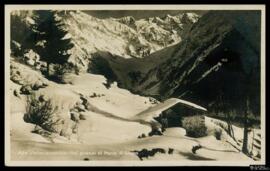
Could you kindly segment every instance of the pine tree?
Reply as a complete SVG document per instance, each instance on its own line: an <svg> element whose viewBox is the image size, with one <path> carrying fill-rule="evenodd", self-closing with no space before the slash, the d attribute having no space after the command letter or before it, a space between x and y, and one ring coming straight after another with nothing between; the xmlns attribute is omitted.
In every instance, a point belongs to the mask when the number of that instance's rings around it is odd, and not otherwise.
<svg viewBox="0 0 270 171"><path fill-rule="evenodd" d="M33 34L32 28L33 30L33 25L28 23L27 22L25 19L22 18L26 16L24 16L16 14L12 14L11 17L11 41L12 39L11 44L12 53L18 54L14 56L22 56L24 52L22 51L26 50L33 49L35 45L34 32ZM20 44L21 48L20 47L20 52L17 51L16 47L14 47L14 42L12 41L14 41Z"/></svg>
<svg viewBox="0 0 270 171"><path fill-rule="evenodd" d="M47 72L48 76L50 75L49 70L50 72L50 64L62 64L66 63L70 55L69 53L68 55L68 50L72 48L73 46L70 39L63 39L64 37L67 33L67 31L63 29L63 23L59 20L56 19L56 12L54 11L43 10L39 10L35 12L36 14L36 29L37 33L36 36L36 40L38 44L37 50L40 56L43 61L47 62Z"/></svg>

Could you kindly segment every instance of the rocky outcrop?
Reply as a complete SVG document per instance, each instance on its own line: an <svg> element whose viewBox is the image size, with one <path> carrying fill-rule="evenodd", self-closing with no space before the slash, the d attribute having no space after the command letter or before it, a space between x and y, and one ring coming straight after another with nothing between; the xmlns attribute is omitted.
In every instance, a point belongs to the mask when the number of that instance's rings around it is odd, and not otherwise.
<svg viewBox="0 0 270 171"><path fill-rule="evenodd" d="M24 85L28 84L34 89L44 88L44 87L48 86L48 80L41 76L41 75L40 71L35 71L31 68L25 65L15 61L18 59L12 58L11 57L10 66L10 80L20 85Z"/></svg>

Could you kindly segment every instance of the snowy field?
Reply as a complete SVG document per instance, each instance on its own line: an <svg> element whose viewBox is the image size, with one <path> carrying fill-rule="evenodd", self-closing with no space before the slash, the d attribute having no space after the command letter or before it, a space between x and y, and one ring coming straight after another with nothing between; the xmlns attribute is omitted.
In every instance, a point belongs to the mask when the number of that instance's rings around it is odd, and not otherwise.
<svg viewBox="0 0 270 171"><path fill-rule="evenodd" d="M62 108L62 113L63 117L68 117L68 111L79 101L82 94L91 105L92 109L81 113L85 116L85 120L80 120L78 124L77 134L73 134L68 138L57 135L49 138L32 132L35 128L34 124L27 123L22 119L25 112L25 96L20 94L19 98L12 93L20 88L17 84L10 82L11 86L10 93L11 102L16 103L16 108L12 107L10 116L11 124L11 160L77 160L108 160L141 161L134 151L139 151L143 149L149 149L160 148L165 150L165 153L158 153L155 155L147 158L143 158L143 161L149 160L176 161L202 160L215 161L254 161L240 152L227 141L231 141L224 131L224 137L220 140L216 140L213 131L217 126L214 122L214 119L206 117L206 125L208 128L208 136L200 138L196 138L186 137L184 128L168 128L162 136L155 136L138 139L139 135L143 134L147 135L151 130L150 125L139 122L136 118L140 118L148 121L149 116L154 115L137 115L155 105L150 102L149 97L144 97L135 95L124 89L118 88L116 82L108 89L103 85L107 81L103 76L90 74L70 75L65 76L65 81L69 84L57 84L47 80L39 73L19 63L13 62L14 70L21 73L20 79L29 83L34 83L39 79L46 82L49 85L34 92L37 94L43 95L48 98L52 98L56 104ZM235 127L235 134L237 138L241 139L242 130ZM201 149L197 150L196 154L192 153L192 148L197 145L202 145ZM101 96L93 97L93 92ZM169 149L173 149L172 153L168 154Z"/></svg>

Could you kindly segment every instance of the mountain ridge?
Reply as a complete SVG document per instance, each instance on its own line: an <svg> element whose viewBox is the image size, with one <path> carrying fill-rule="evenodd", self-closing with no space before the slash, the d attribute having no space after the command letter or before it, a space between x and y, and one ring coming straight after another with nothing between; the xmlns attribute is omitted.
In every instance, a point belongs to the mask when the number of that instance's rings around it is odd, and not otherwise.
<svg viewBox="0 0 270 171"><path fill-rule="evenodd" d="M199 21L192 25L185 36L183 36L182 41L172 47L166 57L166 48L162 50L165 61L159 63L151 68L146 72L139 69L135 72L135 79L132 84L132 77L129 83L125 83L123 86L137 93L156 97L160 99L165 99L171 97L179 97L190 100L221 112L228 110L235 110L243 114L245 107L246 96L250 97L251 109L256 115L259 115L260 93L260 48L260 33L259 29L260 23L260 12L248 12L244 11L238 12L222 12L214 11L208 13L201 17ZM146 60L144 65L148 66ZM124 81L128 80L126 76Z"/></svg>

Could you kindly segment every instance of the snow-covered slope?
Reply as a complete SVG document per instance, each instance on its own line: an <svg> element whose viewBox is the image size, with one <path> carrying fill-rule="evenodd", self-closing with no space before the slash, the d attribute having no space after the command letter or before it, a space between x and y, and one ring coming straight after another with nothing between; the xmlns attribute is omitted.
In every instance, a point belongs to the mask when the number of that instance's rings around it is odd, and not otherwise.
<svg viewBox="0 0 270 171"><path fill-rule="evenodd" d="M236 159L246 161L251 161L248 157L238 152L234 148L224 141L215 140L212 134L206 137L199 139L190 138L185 136L185 131L181 128L172 128L168 129L164 132L164 136L156 136L139 139L137 137L143 134L147 135L151 131L151 127L144 123L138 122L136 116L140 113L146 113L148 118L147 110L155 105L150 98L135 95L126 90L118 88L116 82L108 89L104 84L106 80L104 76L91 74L82 74L78 75L68 74L64 77L65 84L59 84L49 81L41 75L42 74L25 65L13 60L11 62L11 76L13 81L10 81L10 96L12 103L10 116L11 122L11 158L15 160L39 160L44 158L43 152L52 153L60 153L56 156L52 155L50 159L64 160L68 159L77 160L82 160L89 157L93 160L139 160L135 152L144 148L150 149L155 148L165 148L166 154L158 154L146 160L157 160L161 159L172 160L230 160ZM84 104L82 114L85 118L75 123L77 126L76 132L71 132L67 135L50 134L30 123L26 123L24 119L26 100L26 96L20 93L21 87L25 85L34 85L38 82L45 82L47 86L31 92L38 95L42 95L47 99L52 99L55 105L59 106L59 113L62 118L65 118L65 122L72 122L70 112L76 105ZM203 149L198 151L198 154L193 154L191 150L193 146L199 144L203 145ZM195 105L188 102L171 99L166 102L166 106L178 102L183 102L189 105ZM31 155L23 155L16 152L24 150L25 154L34 150L41 152ZM60 151L77 151L80 155L65 154L61 155ZM167 154L169 147L174 150L173 154ZM94 154L101 151L107 153L98 156ZM69 126L61 129L70 130ZM230 156L225 158L219 155ZM82 101L87 100L86 104ZM143 116L139 117L142 121ZM159 104L156 108L160 108ZM13 105L16 101L16 106ZM39 132L34 131L39 130Z"/></svg>
<svg viewBox="0 0 270 171"><path fill-rule="evenodd" d="M11 63L11 75L12 81L10 81L10 95L11 101L17 102L15 107L11 102L11 116L19 117L20 119L13 120L19 124L14 124L14 132L23 133L21 126L26 125L23 120L23 114L25 113L27 100L26 96L22 92L22 87L29 86L29 90L31 94L35 94L39 96L42 96L46 99L51 99L54 106L58 106L57 115L69 122L72 122L70 113L77 105L82 103L82 99L86 99L89 105L87 111L82 113L87 117L90 116L92 124L99 126L92 129L102 129L102 125L107 121L114 125L114 129L110 129L110 131L118 132L113 120L118 120L123 122L122 127L126 118L129 118L146 109L153 105L148 97L144 97L133 94L126 90L118 88L116 83L112 85L109 89L105 87L106 79L102 75L84 74L78 76L71 74L66 75L64 79L68 84L58 84L48 80L42 76L40 72L33 70L29 67L12 60ZM138 130L128 134L133 137L137 137L142 132L148 132L150 128L142 125L143 130ZM32 88L39 82L45 82L47 86L46 87L42 87L36 90ZM106 136L106 133L99 133L99 130L94 130L95 134L98 136ZM138 123L132 122L126 125L141 125ZM24 133L29 137L29 128ZM122 130L128 131L133 128L127 128ZM85 123L82 120L82 127L85 127L83 123ZM31 129L34 130L34 124ZM23 135L18 135L19 137L23 137ZM84 106L80 108L86 108Z"/></svg>

